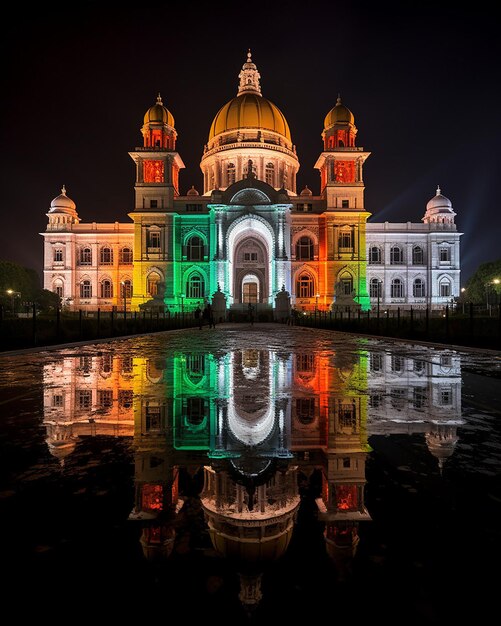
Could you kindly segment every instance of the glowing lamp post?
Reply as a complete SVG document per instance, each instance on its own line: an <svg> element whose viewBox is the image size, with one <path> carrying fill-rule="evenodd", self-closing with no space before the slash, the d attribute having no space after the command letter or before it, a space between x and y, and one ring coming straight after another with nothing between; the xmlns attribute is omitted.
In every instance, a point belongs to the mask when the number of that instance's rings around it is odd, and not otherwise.
<svg viewBox="0 0 501 626"><path fill-rule="evenodd" d="M498 286L501 282L500 278L494 278L494 279L485 285L486 291L486 301L487 309L490 317L491 311L491 306L489 300L489 292L492 285ZM495 292L497 296L497 292L495 291Z"/></svg>
<svg viewBox="0 0 501 626"><path fill-rule="evenodd" d="M380 301L382 286L382 282L379 278L377 281L377 317L379 321L380 311Z"/></svg>
<svg viewBox="0 0 501 626"><path fill-rule="evenodd" d="M11 289L7 289L6 292L10 297L11 301L11 311L13 318L15 315L15 297L19 297L21 296L20 292L15 291Z"/></svg>
<svg viewBox="0 0 501 626"><path fill-rule="evenodd" d="M126 303L127 296L127 292L126 285L125 281L121 281L121 286L123 299L124 311L123 316L124 314L124 326L126 323L126 313L127 301Z"/></svg>

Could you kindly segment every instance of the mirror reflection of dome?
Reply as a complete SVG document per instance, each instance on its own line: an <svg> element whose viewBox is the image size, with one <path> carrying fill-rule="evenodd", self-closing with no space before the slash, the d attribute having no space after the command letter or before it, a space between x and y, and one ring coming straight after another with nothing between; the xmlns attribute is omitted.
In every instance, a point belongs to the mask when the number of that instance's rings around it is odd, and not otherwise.
<svg viewBox="0 0 501 626"><path fill-rule="evenodd" d="M148 560L154 562L166 560L172 554L176 535L175 530L167 524L155 524L145 526L142 531L140 542L144 557Z"/></svg>
<svg viewBox="0 0 501 626"><path fill-rule="evenodd" d="M52 456L60 461L61 465L64 465L64 460L75 450L79 437L73 435L73 423L69 422L62 423L60 422L45 422L47 435L46 441L49 451Z"/></svg>
<svg viewBox="0 0 501 626"><path fill-rule="evenodd" d="M237 410L236 406L230 405L228 409L228 416L227 421L229 429L234 437L246 445L255 446L264 442L271 434L275 426L275 410L269 403L265 410L258 413L249 413L242 410Z"/></svg>
<svg viewBox="0 0 501 626"><path fill-rule="evenodd" d="M456 425L434 424L431 431L425 434L427 446L430 451L438 461L439 469L442 471L448 458L452 456L459 438Z"/></svg>

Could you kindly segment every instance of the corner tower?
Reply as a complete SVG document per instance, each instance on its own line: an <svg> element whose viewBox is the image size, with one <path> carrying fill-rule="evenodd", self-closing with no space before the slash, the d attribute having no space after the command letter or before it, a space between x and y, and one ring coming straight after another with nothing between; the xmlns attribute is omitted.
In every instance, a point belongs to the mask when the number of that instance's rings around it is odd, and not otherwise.
<svg viewBox="0 0 501 626"><path fill-rule="evenodd" d="M239 75L239 85L237 95L220 109L213 120L200 165L204 176L204 194L208 195L214 190L224 190L232 184L247 177L249 173L278 190L284 188L289 194L296 195L296 175L299 168L299 163L287 121L279 108L261 94L260 74L249 52ZM248 165L251 160L253 171L248 173Z"/></svg>
<svg viewBox="0 0 501 626"><path fill-rule="evenodd" d="M171 250L170 235L172 231L174 200L179 194L179 170L185 167L176 149L177 134L174 123L174 117L164 105L159 93L156 103L146 111L141 130L144 145L129 153L136 165L135 200L135 209L129 215L134 222L134 263L132 308L136 309L141 304L160 294L158 290L164 287L167 276L167 266L172 254Z"/></svg>
<svg viewBox="0 0 501 626"><path fill-rule="evenodd" d="M364 199L363 164L370 154L356 145L357 130L353 113L343 104L339 95L336 104L325 117L322 135L324 149L314 167L320 171L321 181L321 193L326 203L326 236L328 268L327 284L335 285L334 290L335 295L350 296L365 310L370 308L366 277L367 260L366 255L366 222L370 214L365 210Z"/></svg>

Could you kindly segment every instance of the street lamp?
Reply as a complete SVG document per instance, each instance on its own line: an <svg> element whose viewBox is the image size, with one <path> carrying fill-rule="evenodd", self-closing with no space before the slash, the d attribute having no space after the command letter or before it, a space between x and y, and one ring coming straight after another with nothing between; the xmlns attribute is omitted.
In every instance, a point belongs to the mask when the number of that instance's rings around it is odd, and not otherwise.
<svg viewBox="0 0 501 626"><path fill-rule="evenodd" d="M486 300L487 310L490 317L490 315L489 292L492 284L498 286L501 282L500 278L494 278L493 280L485 284L486 294ZM495 293L497 294L496 290Z"/></svg>
<svg viewBox="0 0 501 626"><path fill-rule="evenodd" d="M124 314L124 324L126 324L126 300L127 296L126 283L125 281L121 281L122 294L123 298L124 310L123 316Z"/></svg>
<svg viewBox="0 0 501 626"><path fill-rule="evenodd" d="M466 288L464 287L462 287L460 291L461 291L462 308L462 312L464 315L465 311L465 296Z"/></svg>
<svg viewBox="0 0 501 626"><path fill-rule="evenodd" d="M7 289L6 292L10 297L11 299L11 311L13 318L15 315L15 297L20 297L22 293L13 290L11 289Z"/></svg>

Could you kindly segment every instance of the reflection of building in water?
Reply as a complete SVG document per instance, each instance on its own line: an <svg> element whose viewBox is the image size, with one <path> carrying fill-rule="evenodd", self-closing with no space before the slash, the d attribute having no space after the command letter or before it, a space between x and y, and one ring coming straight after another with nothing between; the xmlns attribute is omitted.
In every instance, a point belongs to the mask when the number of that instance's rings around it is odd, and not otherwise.
<svg viewBox="0 0 501 626"><path fill-rule="evenodd" d="M461 416L461 379L460 356L452 351L431 351L424 349L421 353L417 351L412 357L375 351L370 354L368 386L369 392L369 416L368 427L370 434L377 435L424 433L429 450L437 459L441 470L447 458L452 455L457 441L457 426L463 423Z"/></svg>
<svg viewBox="0 0 501 626"><path fill-rule="evenodd" d="M133 437L133 362L131 357L125 355L117 357L109 353L98 355L65 356L61 359L45 365L43 370L44 390L44 423L47 429L47 442L52 455L62 462L74 449L80 437L98 435L121 436Z"/></svg>
<svg viewBox="0 0 501 626"><path fill-rule="evenodd" d="M327 552L338 566L339 574L343 575L346 568L346 558L354 555L358 541L358 522L371 519L364 504L365 460L368 451L366 425L367 416L366 377L366 357L357 353L326 355L312 351L297 352L294 357L293 433L292 444L302 462L302 470L311 476L314 471L321 467L321 480L320 489L316 499L320 517L325 523L325 537Z"/></svg>
<svg viewBox="0 0 501 626"><path fill-rule="evenodd" d="M109 355L65 357L44 367L44 420L50 452L63 461L75 448L80 437L102 435L134 437L135 492L130 519L141 524L141 545L147 558L168 557L180 539L174 529L181 527L189 477L200 477L200 483L190 483L190 499L199 496L209 538L217 552L235 563L241 582L240 599L246 607L254 607L261 598L261 577L268 564L287 550L300 504L299 483L304 497L316 499L319 519L324 523L326 549L341 577L346 576L359 541L359 521L371 520L364 499L366 457L370 449L367 442L370 435L421 434L441 467L454 450L460 418L460 357L452 351L417 350L412 356L344 349L339 353L306 349L287 354L272 350L239 350L215 354L194 351L169 355L158 361Z"/></svg>
<svg viewBox="0 0 501 626"><path fill-rule="evenodd" d="M290 399L284 396L284 390L290 387L290 355L282 356L273 351L245 350L225 355L218 362L216 417L209 456L213 461L204 468L205 475L202 503L212 543L218 553L234 561L240 573L240 600L248 609L253 607L261 600L261 575L267 564L284 554L291 538L299 502L296 463L291 463L290 444Z"/></svg>

